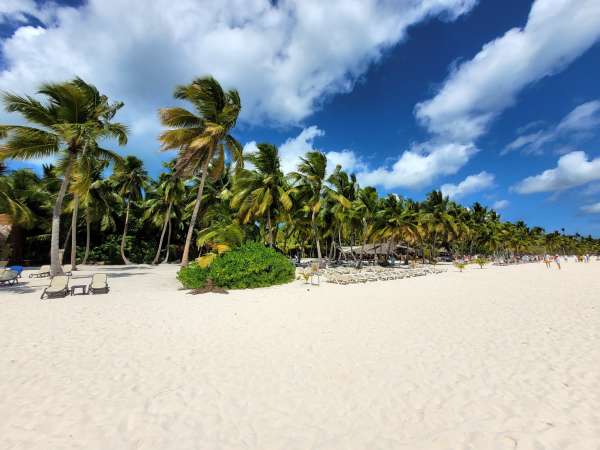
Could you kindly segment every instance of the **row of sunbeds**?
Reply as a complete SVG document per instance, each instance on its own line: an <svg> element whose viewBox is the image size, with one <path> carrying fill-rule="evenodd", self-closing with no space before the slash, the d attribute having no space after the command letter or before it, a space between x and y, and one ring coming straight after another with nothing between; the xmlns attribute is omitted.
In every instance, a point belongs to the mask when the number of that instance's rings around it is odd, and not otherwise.
<svg viewBox="0 0 600 450"><path fill-rule="evenodd" d="M16 265L4 268L0 268L0 286L5 285L15 285L19 283L19 278L21 278L21 274L25 268L22 266ZM50 265L45 265L41 266L39 270L29 275L29 278L37 278L50 277ZM66 265L62 266L64 274L69 276L72 275L72 265Z"/></svg>
<svg viewBox="0 0 600 450"><path fill-rule="evenodd" d="M66 275L57 275L52 278L49 286L45 288L40 298L40 299L65 297L70 293L69 284L70 277ZM83 290L83 294L89 293L94 294L109 293L109 288L106 274L97 273L92 276L91 282L87 286L87 291Z"/></svg>
<svg viewBox="0 0 600 450"><path fill-rule="evenodd" d="M42 265L38 271L33 273L29 275L29 278L39 278L50 277L50 265ZM64 275L71 276L72 274L72 265L64 265L62 267Z"/></svg>

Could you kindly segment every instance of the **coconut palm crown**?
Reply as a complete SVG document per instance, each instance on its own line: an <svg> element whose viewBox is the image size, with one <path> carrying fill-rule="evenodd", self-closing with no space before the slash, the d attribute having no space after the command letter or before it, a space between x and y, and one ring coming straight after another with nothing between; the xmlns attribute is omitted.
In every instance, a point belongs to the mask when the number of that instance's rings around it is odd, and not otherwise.
<svg viewBox="0 0 600 450"><path fill-rule="evenodd" d="M58 167L64 176L57 196L52 216L51 251L51 273L54 275L63 273L59 256L59 233L62 205L71 177L73 169L80 157L89 154L96 159L118 161L120 156L111 151L100 147L97 143L99 139L116 138L120 146L127 143L127 129L125 125L111 121L122 106L122 102L110 103L106 95L101 95L95 86L87 83L80 78L67 82L43 84L37 93L45 98L45 103L31 96L23 96L6 92L2 93L1 98L7 111L18 113L31 125L0 125L0 138L5 138L5 142L0 147L0 161L7 158L18 159L34 159L54 156L58 157Z"/></svg>
<svg viewBox="0 0 600 450"><path fill-rule="evenodd" d="M243 164L242 146L229 132L235 127L241 108L240 94L234 89L224 91L218 81L209 76L195 79L191 84L177 87L174 93L176 99L188 101L195 107L195 113L180 107L164 108L159 111L160 118L163 125L170 128L159 135L163 150L178 149L178 154L175 169L176 174L188 178L199 175L201 179L198 189L196 202L187 233L181 265L188 265L190 247L203 193L205 181L209 171L209 166L211 162L211 177L216 178L224 171L226 151L240 169Z"/></svg>

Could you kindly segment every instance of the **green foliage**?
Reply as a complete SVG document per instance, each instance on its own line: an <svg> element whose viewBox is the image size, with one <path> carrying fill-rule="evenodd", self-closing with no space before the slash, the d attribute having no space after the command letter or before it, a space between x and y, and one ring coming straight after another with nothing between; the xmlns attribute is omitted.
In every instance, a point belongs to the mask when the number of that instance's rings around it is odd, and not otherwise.
<svg viewBox="0 0 600 450"><path fill-rule="evenodd" d="M120 243L121 237L117 235L111 235L102 243L91 248L88 260L90 263L119 264L123 263L120 253ZM135 263L144 263L148 264L152 262L156 248L155 242L150 242L136 239L132 237L126 237L125 251L129 258ZM85 248L81 245L78 249L78 257L81 262L83 258Z"/></svg>
<svg viewBox="0 0 600 450"><path fill-rule="evenodd" d="M479 257L473 260L474 265L475 264L479 265L481 269L489 262L486 258Z"/></svg>
<svg viewBox="0 0 600 450"><path fill-rule="evenodd" d="M454 266L458 268L461 273L466 267L466 263L462 262L454 262Z"/></svg>
<svg viewBox="0 0 600 450"><path fill-rule="evenodd" d="M289 259L274 250L259 243L251 242L218 256L208 268L202 269L195 262L181 269L178 274L178 278L185 288L192 289L202 288L210 277L217 286L231 289L237 289L263 287L290 282L294 279L295 269Z"/></svg>

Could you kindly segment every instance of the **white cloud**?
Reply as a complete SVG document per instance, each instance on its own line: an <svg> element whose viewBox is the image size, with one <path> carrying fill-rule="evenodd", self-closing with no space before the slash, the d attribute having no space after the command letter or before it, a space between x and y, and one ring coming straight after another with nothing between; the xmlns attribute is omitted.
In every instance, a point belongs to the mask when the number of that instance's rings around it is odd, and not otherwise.
<svg viewBox="0 0 600 450"><path fill-rule="evenodd" d="M596 100L579 105L566 116L557 127L557 132L587 132L599 126L600 126L600 101Z"/></svg>
<svg viewBox="0 0 600 450"><path fill-rule="evenodd" d="M444 175L450 175L454 174L467 163L471 156L475 154L478 150L471 144L444 143L438 144L431 142L426 142L404 152L391 168L381 167L371 171L363 171L356 174L362 185L381 185L389 189L399 187L417 188L432 183L437 176Z"/></svg>
<svg viewBox="0 0 600 450"><path fill-rule="evenodd" d="M491 207L495 210L499 210L504 209L509 206L510 202L507 200L503 199L495 202L494 203Z"/></svg>
<svg viewBox="0 0 600 450"><path fill-rule="evenodd" d="M592 46L600 37L600 2L596 0L579 0L575 3L570 0L536 0L532 7L525 27L511 29L501 37L486 44L478 54L471 60L459 65L448 77L435 97L416 106L416 116L432 133L462 142L475 140L486 132L492 120L508 107L514 104L518 93L527 86L543 78L557 73Z"/></svg>
<svg viewBox="0 0 600 450"><path fill-rule="evenodd" d="M592 132L600 126L600 101L596 100L581 104L575 108L565 116L557 126L548 128L535 132L520 135L503 150L502 154L515 150L520 150L526 153L530 153L537 154L542 152L544 146L553 142L576 141L580 141L584 138L590 136ZM557 152L565 153L564 149L570 147L563 144L558 147Z"/></svg>
<svg viewBox="0 0 600 450"><path fill-rule="evenodd" d="M28 21L27 15L37 17L39 14L39 9L34 0L3 0L0 3L0 24L4 22L19 22L23 23Z"/></svg>
<svg viewBox="0 0 600 450"><path fill-rule="evenodd" d="M600 157L589 160L587 155L582 151L575 151L560 157L556 168L547 170L538 175L528 177L517 184L514 188L517 192L524 194L543 192L561 191L586 184L590 182L600 180Z"/></svg>
<svg viewBox="0 0 600 450"><path fill-rule="evenodd" d="M43 16L33 0L1 0L0 18L24 21L27 14L53 18L47 27L22 26L9 38L2 41L2 52L6 67L0 74L0 89L30 93L43 81L68 79L76 74L93 83L112 97L125 101L132 121L156 114L156 108L173 103L171 94L175 85L188 82L195 76L211 73L227 86L238 87L243 101L242 119L256 123L265 118L275 122L295 123L308 116L331 94L350 91L358 78L390 48L405 38L408 27L435 16L451 20L469 11L477 0L327 1L311 0L274 2L267 0L231 0L227 1L167 0L89 0L78 8L52 5Z"/></svg>
<svg viewBox="0 0 600 450"><path fill-rule="evenodd" d="M315 151L321 151L327 156L327 172L331 173L337 164L341 164L345 171L350 172L364 168L364 166L360 159L352 150L346 149L335 151L328 151L315 147L314 140L319 137L323 136L325 132L316 126L311 126L302 130L296 137L288 138L284 143L279 146L279 152L281 160L281 167L284 173L288 173L296 170L301 158L308 152ZM256 142L249 142L244 146L244 151L251 151L255 150Z"/></svg>
<svg viewBox="0 0 600 450"><path fill-rule="evenodd" d="M492 187L494 184L494 175L484 171L477 174L468 176L464 180L457 184L445 184L441 186L441 191L444 196L448 196L452 199L457 199L469 194L471 194Z"/></svg>
<svg viewBox="0 0 600 450"><path fill-rule="evenodd" d="M580 208L582 212L589 214L600 214L600 202L592 204L586 205L585 205Z"/></svg>
<svg viewBox="0 0 600 450"><path fill-rule="evenodd" d="M429 184L439 176L453 174L463 167L476 152L475 141L487 132L490 124L504 109L515 103L518 93L528 85L563 69L595 43L600 37L600 3L596 0L579 0L575 8L571 0L537 0L532 6L526 27L511 29L498 39L488 42L474 58L453 68L437 94L432 99L416 104L415 116L433 135L432 141L420 145L427 150L421 152L409 151L402 153L397 161L391 168L384 167L360 174L366 183L382 185L388 188L401 187L417 187ZM544 136L529 136L521 140L517 145L525 145ZM459 149L455 154L450 154L444 150L450 148Z"/></svg>

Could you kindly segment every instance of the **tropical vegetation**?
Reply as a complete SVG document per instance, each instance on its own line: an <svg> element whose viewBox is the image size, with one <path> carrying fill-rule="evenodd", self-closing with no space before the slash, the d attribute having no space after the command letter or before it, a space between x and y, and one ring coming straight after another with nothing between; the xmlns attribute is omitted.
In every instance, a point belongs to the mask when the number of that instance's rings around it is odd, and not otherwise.
<svg viewBox="0 0 600 450"><path fill-rule="evenodd" d="M61 263L162 263L170 261L192 266L195 272L181 271L183 284L200 286L210 275L225 288L264 284L265 280L247 274L269 262L305 257L318 258L322 263L347 260L360 267L373 244L386 244L390 258L401 247L404 264L417 259L435 261L443 256L457 259L478 254L480 264L495 258L510 258L525 254L579 254L600 252L600 241L589 236L566 235L563 230L546 230L523 223L503 221L496 211L478 203L466 207L433 190L420 202L394 194L381 195L373 186L360 186L356 177L339 166L332 167L323 151L307 152L292 173L283 173L279 151L273 143L258 143L256 152L245 154L233 134L243 104L236 90L224 90L214 78L203 77L175 89L174 99L188 103L194 108L166 107L158 112L165 129L158 137L164 151L177 150L162 172L150 177L141 159L105 148L114 140L118 145L126 145L128 129L114 119L124 104L110 101L93 86L80 79L40 86L37 96L2 93L5 110L20 115L22 125L0 125L0 213L10 218L12 230L4 249L13 263L45 263L50 259L54 275L61 272ZM6 168L9 160L31 160L53 157L54 163L32 168ZM289 264L278 266L270 283L287 279ZM229 267L244 271L246 281L234 277ZM186 281L189 274L201 281ZM250 261L257 266L248 266L241 261Z"/></svg>

